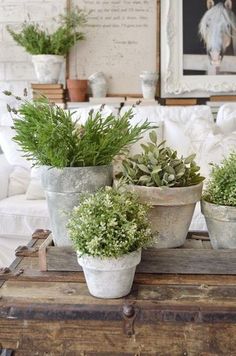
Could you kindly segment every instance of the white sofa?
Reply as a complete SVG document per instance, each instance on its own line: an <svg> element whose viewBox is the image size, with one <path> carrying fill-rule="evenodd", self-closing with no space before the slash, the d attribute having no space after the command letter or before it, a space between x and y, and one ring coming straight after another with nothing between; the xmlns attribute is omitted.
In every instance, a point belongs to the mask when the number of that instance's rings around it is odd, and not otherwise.
<svg viewBox="0 0 236 356"><path fill-rule="evenodd" d="M0 156L0 267L9 265L14 258L14 251L17 246L25 244L30 240L32 232L37 228L50 228L50 226L46 204L37 175L34 170L30 170L30 164L22 157L18 147L11 139L14 134L9 126L13 123L4 117L0 127L0 144L5 154ZM137 123L147 118L150 122L158 126L157 131L160 141L166 140L166 144L185 156L197 152L197 161L201 166L203 175L208 177L210 170L208 163L213 162L219 163L232 149L236 149L236 119L236 107L225 107L220 110L217 120L219 125L215 124L209 106L179 107L166 107L158 105L154 106L139 106L133 109L135 114L132 120L133 124ZM198 204L191 227L192 230L205 230L206 226ZM89 108L77 110L75 117L82 116L82 121L86 120ZM140 142L131 147L131 152L136 154L140 149ZM121 114L131 107L125 106L121 110ZM231 120L228 119L227 110L231 110ZM141 141L148 140L148 132ZM108 108L105 113L110 113L112 109Z"/></svg>

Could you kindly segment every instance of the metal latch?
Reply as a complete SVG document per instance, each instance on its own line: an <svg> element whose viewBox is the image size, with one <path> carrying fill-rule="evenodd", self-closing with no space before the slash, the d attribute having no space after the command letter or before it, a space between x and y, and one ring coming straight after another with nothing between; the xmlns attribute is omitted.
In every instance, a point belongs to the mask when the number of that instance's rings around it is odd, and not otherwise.
<svg viewBox="0 0 236 356"><path fill-rule="evenodd" d="M124 327L124 333L129 337L130 337L135 334L134 327L134 322L137 314L137 310L135 308L133 303L123 304L123 309Z"/></svg>

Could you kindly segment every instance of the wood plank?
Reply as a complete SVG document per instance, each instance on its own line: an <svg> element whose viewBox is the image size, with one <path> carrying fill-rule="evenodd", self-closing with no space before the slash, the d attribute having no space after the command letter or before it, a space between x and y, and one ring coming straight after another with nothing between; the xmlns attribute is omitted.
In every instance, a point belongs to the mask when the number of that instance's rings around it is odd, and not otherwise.
<svg viewBox="0 0 236 356"><path fill-rule="evenodd" d="M122 321L112 323L104 321L77 321L63 322L57 321L49 323L43 323L40 321L29 321L25 322L16 320L3 320L0 326L0 338L4 347L15 349L15 356L43 356L47 355L54 356L58 355L69 356L99 356L103 355L110 356L125 356L130 354L133 356L178 356L182 355L197 356L234 356L236 348L236 326L222 323L218 324L168 323L158 323L154 325L140 324L135 324L135 335L130 338L124 336ZM5 336L8 336L7 342Z"/></svg>
<svg viewBox="0 0 236 356"><path fill-rule="evenodd" d="M184 98L179 99L173 98L169 98L171 99L165 99L165 105L170 106L189 106L196 105L197 103L197 99L193 98L188 99Z"/></svg>
<svg viewBox="0 0 236 356"><path fill-rule="evenodd" d="M142 273L162 273L166 274L171 273L194 274L213 274L228 275L226 274L236 275L236 250L208 250L204 249L200 250L188 249L167 249L157 250L155 251L150 249L142 252L142 263L137 268L137 272Z"/></svg>
<svg viewBox="0 0 236 356"><path fill-rule="evenodd" d="M213 307L219 310L223 310L223 308L232 308L236 311L236 284L229 286L189 285L161 285L148 285L134 284L131 292L126 298L114 300L110 299L105 301L105 305L121 305L125 300L131 302L138 302L145 301L145 303L152 302L154 306L158 305L163 307L165 306L186 307L195 306L208 308ZM100 305L104 305L104 300L92 297L89 293L85 283L51 282L35 282L11 281L6 281L0 291L0 315L6 307L10 305L10 310L14 306L26 304L26 307L35 309L35 304L60 304L64 306L65 304L78 305L76 304Z"/></svg>
<svg viewBox="0 0 236 356"><path fill-rule="evenodd" d="M46 255L47 257L47 252L48 246L52 243L53 239L52 234L50 234L46 239L40 246L38 251L39 261L39 266L41 271L47 271L48 267L47 264L47 260ZM62 248L61 250L63 250Z"/></svg>
<svg viewBox="0 0 236 356"><path fill-rule="evenodd" d="M198 239L197 240L193 239L187 239L184 244L181 248L190 249L203 249L203 247L202 240Z"/></svg>
<svg viewBox="0 0 236 356"><path fill-rule="evenodd" d="M190 248L194 244L195 249L188 248L172 249L148 249L143 251L141 264L137 268L137 273L156 273L171 274L175 273L190 274L226 274L236 275L236 250L216 250L201 248L200 243L196 239L195 244L192 240ZM63 248L47 246L47 271L81 271L81 268L77 262L76 254L71 247ZM186 242L185 248L189 243L191 242ZM198 249L196 249L196 245L198 245Z"/></svg>

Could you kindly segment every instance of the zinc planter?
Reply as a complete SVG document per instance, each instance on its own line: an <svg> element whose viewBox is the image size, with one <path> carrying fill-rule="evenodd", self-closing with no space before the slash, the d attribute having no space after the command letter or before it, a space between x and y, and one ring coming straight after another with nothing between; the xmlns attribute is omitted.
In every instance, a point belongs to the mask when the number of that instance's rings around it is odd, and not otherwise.
<svg viewBox="0 0 236 356"><path fill-rule="evenodd" d="M141 202L150 204L151 206L149 213L149 218L152 232L154 236L154 242L153 247L158 248L170 248L182 246L185 242L196 204L201 198L203 184L201 182L200 184L187 187L176 188L162 187L151 187L128 185L128 189L136 193L139 197Z"/></svg>
<svg viewBox="0 0 236 356"><path fill-rule="evenodd" d="M42 185L45 191L49 212L52 232L55 245L60 246L68 246L72 244L68 236L66 227L68 220L68 214L73 208L75 206L79 204L82 195L86 192L92 193L96 192L99 188L112 185L112 166L102 166L80 167L68 167L60 169L44 166L42 172L41 181L42 179Z"/></svg>
<svg viewBox="0 0 236 356"><path fill-rule="evenodd" d="M51 84L58 83L60 75L64 61L64 56L54 55L32 55L32 60L36 74L37 79L39 83L46 84Z"/></svg>
<svg viewBox="0 0 236 356"><path fill-rule="evenodd" d="M89 256L81 256L80 258L77 252L78 263L82 266L85 276L86 281L90 294L96 297L101 298L120 298L130 293L132 287L136 266L140 263L141 257L141 249L140 249L129 254L122 256L118 258L100 258Z"/></svg>
<svg viewBox="0 0 236 356"><path fill-rule="evenodd" d="M236 249L236 207L228 206L223 206L209 203L203 200L201 202L201 210L205 218L208 230L211 243L214 249Z"/></svg>

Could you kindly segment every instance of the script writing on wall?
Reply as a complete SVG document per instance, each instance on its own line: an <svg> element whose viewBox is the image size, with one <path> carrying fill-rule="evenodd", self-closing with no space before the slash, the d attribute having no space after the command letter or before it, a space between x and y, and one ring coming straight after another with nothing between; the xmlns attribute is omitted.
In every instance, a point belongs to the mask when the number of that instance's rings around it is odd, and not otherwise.
<svg viewBox="0 0 236 356"><path fill-rule="evenodd" d="M85 78L97 71L103 71L108 78L110 94L141 93L139 75L142 70L156 70L157 62L156 56L157 48L157 0L77 0L73 2L80 7L90 11L87 25L85 26L86 40L79 43L73 56L70 63L71 73L77 72L78 76Z"/></svg>

